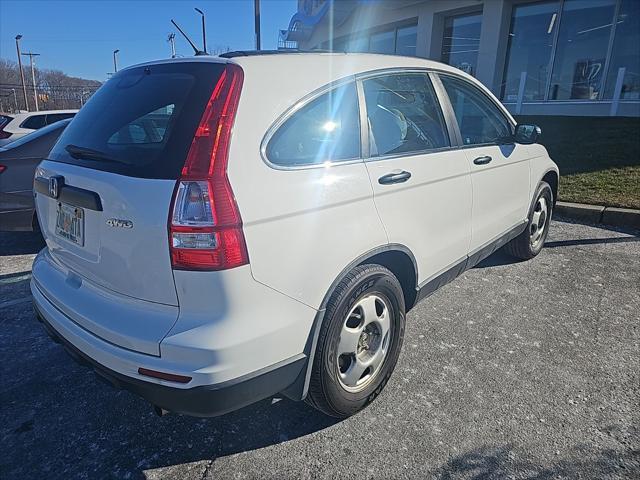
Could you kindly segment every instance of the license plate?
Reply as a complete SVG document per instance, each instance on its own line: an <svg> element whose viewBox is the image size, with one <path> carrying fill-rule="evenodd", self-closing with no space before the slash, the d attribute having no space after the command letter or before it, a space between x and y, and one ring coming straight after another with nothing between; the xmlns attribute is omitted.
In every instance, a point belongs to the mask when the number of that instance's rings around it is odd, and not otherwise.
<svg viewBox="0 0 640 480"><path fill-rule="evenodd" d="M66 239L78 245L83 246L84 244L84 211L82 208L76 207L59 202L57 206L56 227L56 234L61 237Z"/></svg>

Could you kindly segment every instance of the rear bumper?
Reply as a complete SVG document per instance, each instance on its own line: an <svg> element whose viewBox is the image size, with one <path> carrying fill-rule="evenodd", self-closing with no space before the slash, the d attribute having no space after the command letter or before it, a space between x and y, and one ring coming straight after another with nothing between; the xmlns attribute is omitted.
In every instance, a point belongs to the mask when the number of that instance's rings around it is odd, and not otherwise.
<svg viewBox="0 0 640 480"><path fill-rule="evenodd" d="M306 366L307 358L302 354L297 358L287 360L249 375L214 385L203 385L191 388L177 388L145 381L127 376L110 369L96 361L84 353L58 332L47 320L35 301L34 308L38 320L42 322L47 332L54 341L61 344L72 358L81 365L91 368L103 379L117 389L125 389L146 399L153 405L168 411L200 417L218 416L238 409L281 392L294 383Z"/></svg>
<svg viewBox="0 0 640 480"><path fill-rule="evenodd" d="M113 385L130 390L166 410L197 416L215 416L282 392L290 397L302 398L287 387L298 383L307 363L306 344L316 311L253 280L248 266L221 272L175 272L177 289L181 300L179 315L173 326L160 332L157 354L144 352L135 334L145 329L154 334L152 320L158 309L169 307L129 298L96 286L58 265L45 248L34 261L31 289L35 310L54 338L63 343L75 358L89 364ZM191 377L187 384L140 375L139 368Z"/></svg>

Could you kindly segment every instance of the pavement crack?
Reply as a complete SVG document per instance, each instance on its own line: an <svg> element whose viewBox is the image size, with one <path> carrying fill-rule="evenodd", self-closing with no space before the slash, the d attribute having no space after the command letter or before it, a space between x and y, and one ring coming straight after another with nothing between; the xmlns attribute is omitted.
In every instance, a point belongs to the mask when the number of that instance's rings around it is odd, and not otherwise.
<svg viewBox="0 0 640 480"><path fill-rule="evenodd" d="M205 468L201 477L201 480L205 480L208 475L208 473L213 464L214 460L208 460Z"/></svg>

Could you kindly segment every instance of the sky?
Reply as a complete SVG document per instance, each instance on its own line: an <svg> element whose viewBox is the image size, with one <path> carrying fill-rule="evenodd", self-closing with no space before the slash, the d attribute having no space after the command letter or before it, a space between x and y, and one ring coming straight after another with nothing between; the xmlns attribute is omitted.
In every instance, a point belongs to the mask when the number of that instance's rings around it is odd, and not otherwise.
<svg viewBox="0 0 640 480"><path fill-rule="evenodd" d="M169 21L172 17L199 47L202 43L201 20L194 7L199 7L207 16L207 44L209 51L217 47L235 50L254 48L254 0L248 0L41 0L0 0L0 57L16 61L15 35L23 35L20 46L22 52L30 51L41 54L36 60L36 65L43 68L61 70L68 75L103 81L107 79L107 73L113 71L113 50L119 49L118 68L170 56L170 46L166 39L170 32L176 32L176 53L181 56L191 56L194 52ZM286 29L297 8L297 0L261 0L261 15L262 49L276 49L279 29Z"/></svg>

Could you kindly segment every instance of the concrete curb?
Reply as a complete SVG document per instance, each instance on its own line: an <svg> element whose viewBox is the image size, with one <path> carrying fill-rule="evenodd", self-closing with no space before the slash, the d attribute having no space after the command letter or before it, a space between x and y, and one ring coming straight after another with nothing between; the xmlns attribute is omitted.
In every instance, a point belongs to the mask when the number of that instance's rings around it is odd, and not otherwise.
<svg viewBox="0 0 640 480"><path fill-rule="evenodd" d="M558 201L555 208L555 213L563 217L595 224L601 224L613 226L640 229L640 210L610 207L595 205L582 204Z"/></svg>

